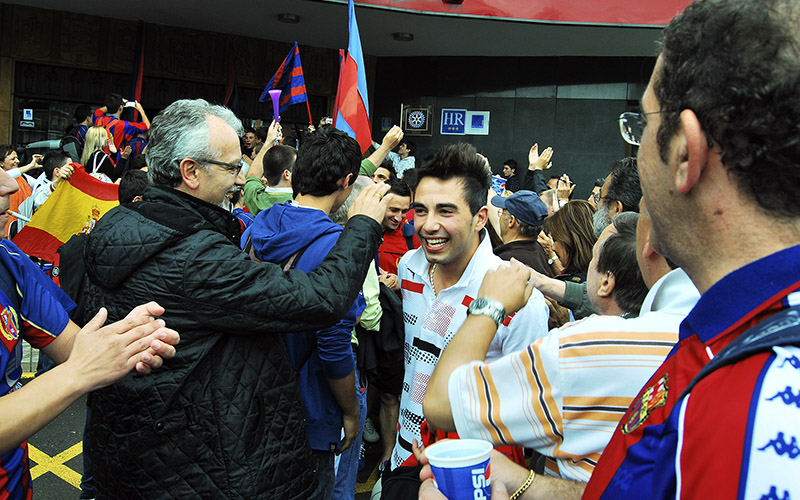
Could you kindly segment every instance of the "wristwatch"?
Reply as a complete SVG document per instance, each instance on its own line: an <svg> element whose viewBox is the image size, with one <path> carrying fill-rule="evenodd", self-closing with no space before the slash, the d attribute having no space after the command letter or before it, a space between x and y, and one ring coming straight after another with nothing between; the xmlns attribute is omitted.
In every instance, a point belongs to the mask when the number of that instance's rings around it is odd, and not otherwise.
<svg viewBox="0 0 800 500"><path fill-rule="evenodd" d="M502 303L496 300L484 297L479 297L471 302L467 311L468 315L484 315L488 316L495 321L498 328L506 316L506 312Z"/></svg>
<svg viewBox="0 0 800 500"><path fill-rule="evenodd" d="M559 259L558 255L556 254L554 254L552 258L551 256L548 260L548 265L552 265L554 262L554 261Z"/></svg>

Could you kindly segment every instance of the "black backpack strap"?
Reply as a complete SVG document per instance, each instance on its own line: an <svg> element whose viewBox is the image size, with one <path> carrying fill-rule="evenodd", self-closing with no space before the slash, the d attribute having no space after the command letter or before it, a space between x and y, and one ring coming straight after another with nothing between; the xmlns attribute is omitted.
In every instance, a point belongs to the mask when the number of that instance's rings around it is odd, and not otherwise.
<svg viewBox="0 0 800 500"><path fill-rule="evenodd" d="M758 353L769 351L775 346L790 345L800 345L800 305L784 309L747 330L720 351L694 378L680 396L679 400L687 396L694 386L711 373L720 368L737 362Z"/></svg>

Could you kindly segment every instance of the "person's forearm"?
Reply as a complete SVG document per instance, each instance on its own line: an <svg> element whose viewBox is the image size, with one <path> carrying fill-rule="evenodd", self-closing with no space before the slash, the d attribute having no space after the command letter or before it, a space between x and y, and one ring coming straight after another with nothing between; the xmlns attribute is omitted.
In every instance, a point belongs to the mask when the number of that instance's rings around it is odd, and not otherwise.
<svg viewBox="0 0 800 500"><path fill-rule="evenodd" d="M30 163L22 167L19 167L19 170L20 174L23 174L37 166L37 165L34 159Z"/></svg>
<svg viewBox="0 0 800 500"><path fill-rule="evenodd" d="M550 264L550 267L554 275L559 275L563 273L565 269L565 266L561 263L560 259L554 258L552 264Z"/></svg>
<svg viewBox="0 0 800 500"><path fill-rule="evenodd" d="M376 168L380 166L391 150L392 149L385 144L382 144L367 158Z"/></svg>
<svg viewBox="0 0 800 500"><path fill-rule="evenodd" d="M561 301L565 294L566 285L564 281L542 275L540 275L537 283L536 284L536 288L545 295L554 299L557 301Z"/></svg>
<svg viewBox="0 0 800 500"><path fill-rule="evenodd" d="M328 384L332 392L344 415L353 417L358 415L358 403L355 390L355 373L354 371L345 377L340 379L327 378Z"/></svg>
<svg viewBox="0 0 800 500"><path fill-rule="evenodd" d="M142 121L146 126L148 130L150 129L151 125L151 124L144 110L140 106L140 113L142 117Z"/></svg>
<svg viewBox="0 0 800 500"><path fill-rule="evenodd" d="M586 483L560 478L536 475L532 483L519 498L523 500L579 500L582 496L587 484ZM510 492L517 491L509 489Z"/></svg>
<svg viewBox="0 0 800 500"><path fill-rule="evenodd" d="M40 349L57 364L63 363L68 359L73 346L75 337L80 330L79 326L70 319L64 329L46 346Z"/></svg>
<svg viewBox="0 0 800 500"><path fill-rule="evenodd" d="M436 428L446 431L456 431L449 398L448 385L450 377L456 369L475 360L483 361L497 330L494 320L485 315L469 315L443 352L428 383L423 404L423 413L427 420Z"/></svg>
<svg viewBox="0 0 800 500"><path fill-rule="evenodd" d="M4 415L4 422L0 429L0 454L4 454L13 449L45 426L87 391L87 385L78 377L68 369L59 365L32 380L20 389L0 397L0 414Z"/></svg>
<svg viewBox="0 0 800 500"><path fill-rule="evenodd" d="M251 163L248 171L247 176L255 177L260 179L263 174L263 159L266 153L273 145L269 143L264 143L261 149Z"/></svg>
<svg viewBox="0 0 800 500"><path fill-rule="evenodd" d="M585 488L586 483L535 474L532 481L518 498L528 500L568 500L580 498ZM517 492L529 478L530 470L512 461L498 451L493 450L491 455L492 481L501 481L509 493Z"/></svg>
<svg viewBox="0 0 800 500"><path fill-rule="evenodd" d="M526 190L533 191L539 194L548 188L543 176L543 174L541 170L529 167L525 172L522 181L522 189Z"/></svg>

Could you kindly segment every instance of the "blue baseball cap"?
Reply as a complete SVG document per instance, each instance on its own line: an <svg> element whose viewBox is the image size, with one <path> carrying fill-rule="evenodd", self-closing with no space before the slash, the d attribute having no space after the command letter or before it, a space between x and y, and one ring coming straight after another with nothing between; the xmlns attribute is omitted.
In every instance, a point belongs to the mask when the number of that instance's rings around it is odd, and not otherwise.
<svg viewBox="0 0 800 500"><path fill-rule="evenodd" d="M531 226L541 226L544 220L548 215L548 208L535 192L526 190L521 190L508 197L496 196L491 199L491 204L499 208L506 209L512 215L520 221Z"/></svg>

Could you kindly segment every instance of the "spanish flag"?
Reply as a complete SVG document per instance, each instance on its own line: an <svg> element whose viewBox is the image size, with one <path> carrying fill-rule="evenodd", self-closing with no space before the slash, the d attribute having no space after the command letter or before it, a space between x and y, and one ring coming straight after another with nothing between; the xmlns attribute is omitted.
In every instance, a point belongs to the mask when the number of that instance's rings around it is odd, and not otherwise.
<svg viewBox="0 0 800 500"><path fill-rule="evenodd" d="M100 181L88 174L80 164L73 163L74 173L67 181L60 182L49 198L33 215L30 222L14 237L13 242L26 254L40 258L48 262L55 262L57 249L75 234L89 233L103 214L118 204L118 185Z"/></svg>

